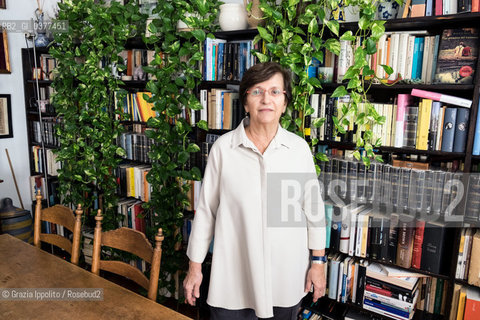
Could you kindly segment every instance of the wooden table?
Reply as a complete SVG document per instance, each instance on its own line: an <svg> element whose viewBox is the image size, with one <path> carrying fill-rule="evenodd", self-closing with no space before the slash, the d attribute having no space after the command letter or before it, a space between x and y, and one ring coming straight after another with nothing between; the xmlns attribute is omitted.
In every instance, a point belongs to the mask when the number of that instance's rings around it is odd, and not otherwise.
<svg viewBox="0 0 480 320"><path fill-rule="evenodd" d="M115 284L64 260L17 239L7 234L2 234L0 238L0 289L5 288L103 288L103 301L56 300L52 301L30 301L0 300L0 319L136 319L166 319L170 320L179 319L190 319L166 307Z"/></svg>

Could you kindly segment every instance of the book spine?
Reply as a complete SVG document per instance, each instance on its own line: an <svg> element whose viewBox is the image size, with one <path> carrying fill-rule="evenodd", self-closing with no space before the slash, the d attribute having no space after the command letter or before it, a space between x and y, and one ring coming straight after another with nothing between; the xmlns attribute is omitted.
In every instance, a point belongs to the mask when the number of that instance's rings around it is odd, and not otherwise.
<svg viewBox="0 0 480 320"><path fill-rule="evenodd" d="M399 300L392 297L385 296L383 295L365 290L364 297L370 300L374 301L376 300L382 303L389 305L398 307L398 308L408 312L414 311L415 307L415 302L411 303Z"/></svg>
<svg viewBox="0 0 480 320"><path fill-rule="evenodd" d="M436 16L440 16L443 15L443 0L435 0L435 14Z"/></svg>
<svg viewBox="0 0 480 320"><path fill-rule="evenodd" d="M474 138L474 142L472 154L475 155L480 155L480 113L478 109L480 109L480 102L479 100L479 105L477 110L477 114L475 131Z"/></svg>
<svg viewBox="0 0 480 320"><path fill-rule="evenodd" d="M406 302L412 303L413 299L411 298L393 291L377 286L371 284L366 281L365 287L365 291L368 291L382 295L386 297L390 297L396 299Z"/></svg>
<svg viewBox="0 0 480 320"><path fill-rule="evenodd" d="M444 94L437 93L435 92L418 89L412 89L411 95L417 97L429 99L455 105L466 108L470 108L472 103L472 101L467 99L462 98Z"/></svg>
<svg viewBox="0 0 480 320"><path fill-rule="evenodd" d="M376 309L379 309L387 312L401 317L408 318L410 313L403 310L386 305L366 298L364 298L364 305L370 306Z"/></svg>
<svg viewBox="0 0 480 320"><path fill-rule="evenodd" d="M465 149L467 137L470 110L465 108L457 108L457 115L456 120L454 137L453 152L465 152Z"/></svg>
<svg viewBox="0 0 480 320"><path fill-rule="evenodd" d="M453 152L454 138L456 123L457 108L446 108L445 115L443 127L443 131L441 151L448 152Z"/></svg>
<svg viewBox="0 0 480 320"><path fill-rule="evenodd" d="M425 226L425 221L419 220L416 223L416 227L415 231L414 242L412 260L412 267L420 270L421 262L422 246L423 242L423 238Z"/></svg>

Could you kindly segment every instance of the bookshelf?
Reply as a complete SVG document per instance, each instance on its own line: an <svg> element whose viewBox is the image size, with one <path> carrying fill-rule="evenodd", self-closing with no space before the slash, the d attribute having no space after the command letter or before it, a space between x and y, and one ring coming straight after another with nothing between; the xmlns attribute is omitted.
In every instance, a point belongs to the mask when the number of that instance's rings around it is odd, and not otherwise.
<svg viewBox="0 0 480 320"><path fill-rule="evenodd" d="M472 100L467 138L464 152L448 152L437 150L422 150L404 147L382 146L374 150L378 154L382 154L388 162L393 155L400 159L406 156L425 157L429 162L444 163L455 161L463 163L463 172L468 173L472 171L472 166L480 163L480 156L472 156L472 150L479 102L480 60L477 60L475 77L472 84L451 84L397 83L391 86L380 84L372 83L369 91L376 100L385 102L392 101L398 93L408 94L414 89L419 89L437 92ZM450 28L477 27L480 21L480 13L461 13L450 15L388 20L385 25L387 32L425 30L430 34L441 36L442 30ZM413 272L421 273L428 276L448 282L448 289L444 298L446 306L444 315L433 314L420 310L416 311L413 319L448 319L454 296L454 284L461 284L468 285L467 281L455 279L455 271L456 261L452 261L451 265L445 273L436 273L414 268L403 268L393 263L367 258L368 262L375 262ZM252 39L257 34L257 30L238 30L240 31L216 32L215 37L229 41ZM319 144L324 145L329 149L352 150L356 145L352 142L322 140ZM238 85L240 81L204 81L197 89L225 88L229 85ZM452 258L456 258L459 243L460 233L458 228L454 230ZM323 90L317 93L332 93L341 83L327 83L322 85ZM358 28L357 23L342 23L340 27L340 34L347 30L354 30ZM352 303L347 303L346 306L365 312L371 316L381 318L388 318L371 313ZM197 139L204 141L205 134L197 134ZM303 306L309 308L308 296ZM214 134L222 134L223 130L215 130Z"/></svg>
<svg viewBox="0 0 480 320"><path fill-rule="evenodd" d="M53 167L59 168L51 151L58 148L58 139L55 138L54 127L59 123L55 112L50 100L53 91L51 87L53 76L49 69L53 69L55 62L48 54L48 48L23 48L21 52L24 86L24 95L26 110L27 133L28 143L31 183L31 189L33 193L36 188L40 188L44 197L44 203L50 205L58 203L58 195L57 191L58 185L57 174ZM37 68L37 73L40 79L34 79L35 68ZM38 60L34 61L34 51ZM37 106L37 101L38 97L40 101ZM32 204L34 199L34 195L32 195Z"/></svg>

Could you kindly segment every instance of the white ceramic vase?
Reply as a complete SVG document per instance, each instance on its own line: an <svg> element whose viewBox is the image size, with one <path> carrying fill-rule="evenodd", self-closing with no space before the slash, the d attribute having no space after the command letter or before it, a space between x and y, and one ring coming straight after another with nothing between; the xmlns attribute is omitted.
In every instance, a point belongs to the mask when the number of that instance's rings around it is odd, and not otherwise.
<svg viewBox="0 0 480 320"><path fill-rule="evenodd" d="M247 13L245 8L243 4L237 3L228 3L220 6L219 23L222 31L226 31L241 30L247 29L248 25L247 20Z"/></svg>

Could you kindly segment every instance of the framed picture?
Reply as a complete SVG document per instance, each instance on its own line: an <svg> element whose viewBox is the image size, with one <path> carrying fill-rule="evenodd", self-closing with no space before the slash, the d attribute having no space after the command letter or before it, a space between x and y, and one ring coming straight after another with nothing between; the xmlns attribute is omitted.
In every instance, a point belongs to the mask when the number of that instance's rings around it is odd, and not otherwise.
<svg viewBox="0 0 480 320"><path fill-rule="evenodd" d="M11 72L10 67L9 57L7 33L5 29L1 28L0 29L0 73L9 73Z"/></svg>
<svg viewBox="0 0 480 320"><path fill-rule="evenodd" d="M0 9L6 9L6 0L0 0Z"/></svg>
<svg viewBox="0 0 480 320"><path fill-rule="evenodd" d="M8 94L0 94L0 138L9 138L13 137L12 123L11 104L10 95Z"/></svg>

